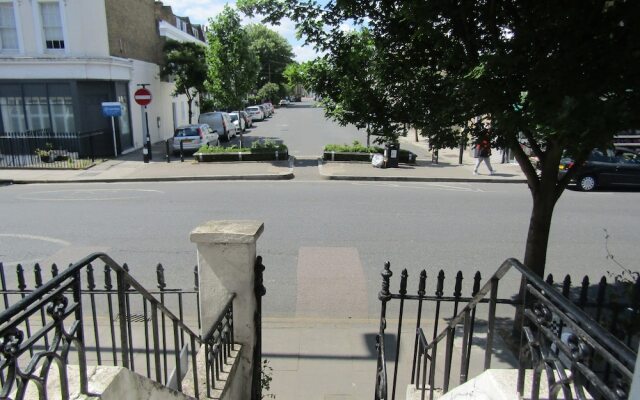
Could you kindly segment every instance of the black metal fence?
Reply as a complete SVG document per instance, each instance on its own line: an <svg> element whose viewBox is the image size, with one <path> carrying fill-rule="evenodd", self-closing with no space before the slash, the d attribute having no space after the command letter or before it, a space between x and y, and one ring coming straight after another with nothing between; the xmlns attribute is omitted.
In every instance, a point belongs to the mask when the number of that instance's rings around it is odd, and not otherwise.
<svg viewBox="0 0 640 400"><path fill-rule="evenodd" d="M391 293L390 286L391 270L388 262L382 272L381 313L375 393L375 399L395 399L399 370L407 371L410 364L410 382L423 398L433 399L435 391L448 392L454 368L454 341L460 341L458 348L460 361L457 365L460 385L470 378L472 346L479 342L485 348L482 372L491 366L494 339L497 331L496 312L497 306L508 307L509 336L514 326L512 317L516 308L526 303L525 319L516 323L523 335L513 347L529 349L527 353L519 355L519 393L522 394L525 368L534 366L534 392L539 392L541 370L546 370L549 384L548 393L561 391L566 394L568 390L591 391L594 398L623 399L628 394L635 358L633 349L637 348L640 337L640 278L634 282L609 284L604 277L594 286L586 276L579 287L572 287L569 275L556 287L550 275L545 282L532 274L516 260L507 260L493 276L482 286L480 272L474 275L470 298L462 296L463 275L459 271L454 279L453 296L444 296L445 274L441 269L437 276L434 295L426 295L427 272L421 271L416 294L409 294L407 290L408 273L402 270L399 292ZM513 297L498 299L498 282L511 268L527 279L528 296L534 300L522 302ZM409 303L416 308L415 325L409 330L416 334L413 338L412 360L400 360L402 331L405 308ZM398 318L395 349L385 348L387 321L391 315ZM388 375L387 356L390 350L395 350L393 375ZM434 316L427 318L423 315L427 304L433 307ZM392 314L389 309L392 300L397 301L397 314ZM436 376L437 364L444 363L444 374ZM476 317L481 305L487 313L486 318ZM562 381L564 369L572 371L572 376ZM444 330L439 331L439 322L444 319ZM478 335L479 324L483 326L482 333ZM449 307L446 313L442 309L445 304Z"/></svg>
<svg viewBox="0 0 640 400"><path fill-rule="evenodd" d="M66 133L54 132L47 129L22 132L0 133L0 167L7 168L57 168L74 167L76 161L84 159L94 161L99 152L97 150L100 144L104 139L104 132L100 130L78 133L79 132Z"/></svg>
<svg viewBox="0 0 640 400"><path fill-rule="evenodd" d="M4 269L0 263L0 282L5 311L0 314L0 398L4 398L14 391L17 398L21 398L27 386L35 381L34 371L37 367L45 378L54 363L59 368L68 364L79 364L81 392L87 394L86 365L117 365L133 370L181 392L184 378L190 382L189 394L199 397L201 388L206 387L207 396L220 384L220 376L234 347L233 330L233 294L229 299L211 330L203 338L186 324L184 313L186 307L197 307L197 316L191 322L200 328L197 270L194 270L194 290L178 290L166 288L164 269L160 263L156 269L158 291L150 292L143 288L129 273L126 265L120 266L105 254L93 254L61 272L55 264L51 268L51 279L43 284L42 270L38 264L34 268L34 284L29 288L22 265L16 267L16 289L9 289ZM206 369L206 382L198 382L196 355L201 348L205 349ZM61 398L68 398L68 381L64 373L61 377ZM168 309L169 303L178 308L178 317ZM39 390L46 390L36 384Z"/></svg>

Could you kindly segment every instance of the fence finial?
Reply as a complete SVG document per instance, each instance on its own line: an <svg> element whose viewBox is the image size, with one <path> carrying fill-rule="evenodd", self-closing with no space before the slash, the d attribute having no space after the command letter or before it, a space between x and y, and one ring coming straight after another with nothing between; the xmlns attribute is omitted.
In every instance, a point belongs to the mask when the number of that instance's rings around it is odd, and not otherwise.
<svg viewBox="0 0 640 400"><path fill-rule="evenodd" d="M463 276L461 271L457 271L459 272L456 274L454 290L453 296L457 298L461 297L462 295L462 284Z"/></svg>
<svg viewBox="0 0 640 400"><path fill-rule="evenodd" d="M88 290L94 290L95 288L94 270L92 265L91 263L87 265L87 286Z"/></svg>
<svg viewBox="0 0 640 400"><path fill-rule="evenodd" d="M407 292L407 286L408 274L407 269L403 269L401 273L400 289L399 294L404 296Z"/></svg>
<svg viewBox="0 0 640 400"><path fill-rule="evenodd" d="M21 264L18 264L16 268L17 277L18 281L18 289L22 291L26 290L26 284L24 274L24 270Z"/></svg>
<svg viewBox="0 0 640 400"><path fill-rule="evenodd" d="M473 297L479 292L481 283L481 274L478 270L474 276L474 282L472 290L472 297Z"/></svg>
<svg viewBox="0 0 640 400"><path fill-rule="evenodd" d="M104 276L105 288L107 290L112 290L112 286L111 273L110 275L111 270L109 266L107 265L106 264L104 268L104 272L105 278Z"/></svg>
<svg viewBox="0 0 640 400"><path fill-rule="evenodd" d="M441 269L438 274L437 279L436 291L435 293L437 297L442 297L444 293L443 289L444 285L445 275L444 271Z"/></svg>
<svg viewBox="0 0 640 400"><path fill-rule="evenodd" d="M35 288L38 288L42 286L43 285L42 276L42 270L40 265L38 264L40 263L36 263L34 266L35 284Z"/></svg>
<svg viewBox="0 0 640 400"><path fill-rule="evenodd" d="M563 282L562 295L565 297L569 298L570 296L571 283L571 279L570 275L567 274Z"/></svg>
<svg viewBox="0 0 640 400"><path fill-rule="evenodd" d="M378 300L385 302L392 298L389 290L390 286L390 279L393 274L390 268L390 262L388 261L384 263L384 268L381 274L382 278L382 285L381 290L378 295Z"/></svg>
<svg viewBox="0 0 640 400"><path fill-rule="evenodd" d="M158 287L161 291L165 290L166 286L166 284L164 274L164 268L161 263L158 263L156 269L157 275L157 279Z"/></svg>
<svg viewBox="0 0 640 400"><path fill-rule="evenodd" d="M425 291L426 286L426 282L427 276L426 270L423 269L420 274L420 278L419 282L418 293L419 296L424 296L426 293L426 289Z"/></svg>

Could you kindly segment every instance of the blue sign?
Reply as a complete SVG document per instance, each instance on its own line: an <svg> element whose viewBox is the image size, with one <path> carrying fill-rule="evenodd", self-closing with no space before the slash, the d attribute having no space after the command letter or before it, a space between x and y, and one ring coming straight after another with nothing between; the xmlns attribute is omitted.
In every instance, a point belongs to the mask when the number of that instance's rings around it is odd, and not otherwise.
<svg viewBox="0 0 640 400"><path fill-rule="evenodd" d="M117 102L103 102L102 105L102 112L105 117L118 117L122 115L122 107L121 103Z"/></svg>

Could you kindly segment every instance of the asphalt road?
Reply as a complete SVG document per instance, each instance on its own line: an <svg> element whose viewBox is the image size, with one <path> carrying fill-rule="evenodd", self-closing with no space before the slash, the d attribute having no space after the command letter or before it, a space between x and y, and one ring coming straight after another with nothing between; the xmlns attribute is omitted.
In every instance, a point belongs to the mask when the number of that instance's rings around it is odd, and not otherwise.
<svg viewBox="0 0 640 400"><path fill-rule="evenodd" d="M247 138L251 140L257 138L266 139L281 140L288 146L290 154L300 158L321 156L326 144L351 144L355 139L366 144L366 132L358 129L351 125L343 127L326 119L322 109L314 107L315 102L308 100L304 102L294 103L287 107L278 108L272 117L262 122L254 122L255 128L247 132ZM236 144L239 139L233 139L230 144Z"/></svg>
<svg viewBox="0 0 640 400"><path fill-rule="evenodd" d="M451 277L460 269L465 275L465 292L470 290L472 272L479 269L486 278L508 257L520 258L523 254L531 202L527 186L507 184L380 183L293 180L280 182L199 182L124 184L19 185L0 187L0 259L10 271L19 261L31 275L34 262L67 264L95 251L105 251L120 263L127 262L133 275L148 287L155 287L155 265L160 262L165 266L169 286L191 288L196 257L195 245L189 242L189 232L204 221L224 219L255 219L265 222L265 230L257 245L267 267L265 281L268 292L264 304L266 316L374 317L380 311L376 296L379 290L380 272L385 261L390 260L397 279L402 268L407 268L411 277L425 267L432 279L441 268ZM637 270L640 216L635 210L638 193L616 192L583 193L568 191L560 198L552 226L547 271L558 275L575 274L574 283L588 273L594 280L609 271L618 272L619 268L607 256L604 228L609 233L608 246L616 261ZM518 281L514 278L501 287L503 291L515 290ZM434 280L429 280L428 291L434 291Z"/></svg>

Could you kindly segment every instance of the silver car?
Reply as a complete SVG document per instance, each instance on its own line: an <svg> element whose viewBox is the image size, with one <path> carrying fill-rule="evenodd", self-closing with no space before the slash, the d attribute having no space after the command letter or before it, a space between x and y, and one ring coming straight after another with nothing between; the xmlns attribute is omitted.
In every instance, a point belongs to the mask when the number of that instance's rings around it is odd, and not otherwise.
<svg viewBox="0 0 640 400"><path fill-rule="evenodd" d="M198 121L199 123L208 125L217 132L219 136L221 141L227 141L231 138L237 136L237 131L236 127L232 122L228 113L220 111L216 111L214 112L209 112L200 114Z"/></svg>
<svg viewBox="0 0 640 400"><path fill-rule="evenodd" d="M249 114L253 122L254 121L262 121L265 119L265 115L261 108L257 106L249 106L251 107L247 107L245 111Z"/></svg>
<svg viewBox="0 0 640 400"><path fill-rule="evenodd" d="M178 154L180 150L180 144L182 143L183 150L191 152L196 151L202 146L206 144L212 146L219 146L219 139L218 134L214 131L206 124L193 124L179 127L175 130L173 139L172 148L174 155Z"/></svg>

